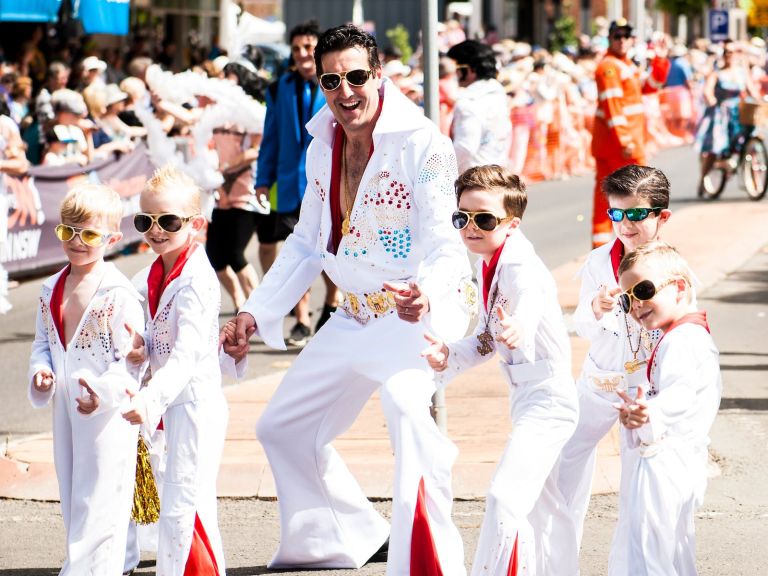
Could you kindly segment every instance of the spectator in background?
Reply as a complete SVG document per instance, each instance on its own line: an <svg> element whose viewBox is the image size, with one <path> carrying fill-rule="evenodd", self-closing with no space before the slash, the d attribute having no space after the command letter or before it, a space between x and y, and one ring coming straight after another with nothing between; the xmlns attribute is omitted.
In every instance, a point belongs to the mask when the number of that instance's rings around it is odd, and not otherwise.
<svg viewBox="0 0 768 576"><path fill-rule="evenodd" d="M492 164L507 167L511 138L511 125L507 103L507 97L503 87L496 79L498 74L495 54L491 47L474 40L467 40L450 48L447 56L456 62L458 84L464 89L459 95L456 101L451 132L457 159L459 174L473 166Z"/></svg>
<svg viewBox="0 0 768 576"><path fill-rule="evenodd" d="M47 73L45 86L42 88L35 101L35 113L40 134L40 141L44 143L45 139L45 131L50 127L54 117L54 112L52 104L52 95L56 90L65 89L70 77L70 67L61 62L55 61L49 65Z"/></svg>
<svg viewBox="0 0 768 576"><path fill-rule="evenodd" d="M79 88L82 91L93 84L98 84L105 85L103 75L107 67L107 63L95 56L87 56L81 63L81 80Z"/></svg>
<svg viewBox="0 0 768 576"><path fill-rule="evenodd" d="M67 89L59 89L52 94L52 105L54 113L54 118L52 122L53 128L57 133L58 139L67 145L64 155L67 159L76 158L80 161L84 158L87 164L93 156L93 143L92 132L95 127L92 121L86 119L87 109L83 96L78 92Z"/></svg>
<svg viewBox="0 0 768 576"><path fill-rule="evenodd" d="M294 27L290 34L292 68L270 85L267 95L267 110L264 131L265 137L259 155L256 182L256 194L271 201L272 210L269 214L258 216L257 233L260 243L258 255L265 275L277 257L277 244L287 238L298 221L301 204L307 183L305 169L306 154L311 138L304 125L325 105L325 97L317 82L314 50L320 33L316 22L308 22ZM309 291L299 301L295 309L296 323L289 333L288 343L295 346L305 346L311 334L309 304ZM324 307L315 329L319 329L336 308L337 289L325 275L326 295Z"/></svg>
<svg viewBox="0 0 768 576"><path fill-rule="evenodd" d="M22 132L31 124L32 120L30 113L30 105L32 93L32 78L25 76L21 76L16 78L15 82L11 90L10 110L12 119L16 122Z"/></svg>
<svg viewBox="0 0 768 576"><path fill-rule="evenodd" d="M143 125L136 115L135 110L136 104L142 102L147 95L147 90L146 86L142 80L132 76L128 76L119 85L120 89L126 93L127 97L124 101L122 110L118 111L118 118L128 126L139 127Z"/></svg>
<svg viewBox="0 0 768 576"><path fill-rule="evenodd" d="M670 70L662 97L667 106L668 112L665 119L671 133L687 140L691 139L691 123L693 119L693 97L694 80L692 67L688 59L688 50L684 44L675 44L670 51L671 61Z"/></svg>
<svg viewBox="0 0 768 576"><path fill-rule="evenodd" d="M126 102L129 96L115 84L107 84L105 91L105 111L100 120L100 127L113 142L126 142L135 143L137 139L146 136L146 130L142 127L131 126L127 124L120 118L120 114L124 111Z"/></svg>
<svg viewBox="0 0 768 576"><path fill-rule="evenodd" d="M456 63L450 58L441 56L438 66L439 81L438 85L439 95L440 119L440 132L449 137L453 119L453 112L459 88L456 71Z"/></svg>

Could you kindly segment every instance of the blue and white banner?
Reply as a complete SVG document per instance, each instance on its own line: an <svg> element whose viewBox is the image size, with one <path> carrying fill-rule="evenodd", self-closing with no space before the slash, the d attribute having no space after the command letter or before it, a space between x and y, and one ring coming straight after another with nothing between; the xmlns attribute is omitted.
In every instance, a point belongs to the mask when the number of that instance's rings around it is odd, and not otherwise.
<svg viewBox="0 0 768 576"><path fill-rule="evenodd" d="M73 0L73 15L82 21L83 29L86 34L102 34L127 35L129 30L129 16L130 0Z"/></svg>
<svg viewBox="0 0 768 576"><path fill-rule="evenodd" d="M42 22L54 22L58 20L58 15L62 0L0 0L0 21Z"/></svg>

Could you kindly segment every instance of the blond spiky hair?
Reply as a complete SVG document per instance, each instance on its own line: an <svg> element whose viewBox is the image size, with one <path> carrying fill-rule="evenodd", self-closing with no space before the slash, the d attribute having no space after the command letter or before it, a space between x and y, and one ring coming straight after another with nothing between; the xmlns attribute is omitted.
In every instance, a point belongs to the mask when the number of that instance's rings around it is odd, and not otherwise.
<svg viewBox="0 0 768 576"><path fill-rule="evenodd" d="M179 211L188 216L201 214L201 193L200 189L192 178L178 169L168 164L156 170L145 186L142 194L153 194L170 193L174 194L174 199L178 201Z"/></svg>
<svg viewBox="0 0 768 576"><path fill-rule="evenodd" d="M672 278L677 277L683 278L689 287L692 286L692 273L686 261L674 247L665 242L659 241L653 241L642 245L633 251L625 255L620 264L618 273L620 275L632 268L639 262L652 262L653 266Z"/></svg>
<svg viewBox="0 0 768 576"><path fill-rule="evenodd" d="M98 184L80 184L71 189L62 200L60 211L61 221L77 224L94 219L104 219L110 232L119 232L121 220L123 215L123 206L119 194L107 186Z"/></svg>

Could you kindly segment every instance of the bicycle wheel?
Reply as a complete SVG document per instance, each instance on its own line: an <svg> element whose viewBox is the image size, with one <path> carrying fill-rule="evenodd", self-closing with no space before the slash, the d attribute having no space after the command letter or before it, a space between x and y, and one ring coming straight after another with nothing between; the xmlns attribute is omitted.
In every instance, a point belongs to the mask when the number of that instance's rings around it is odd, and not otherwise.
<svg viewBox="0 0 768 576"><path fill-rule="evenodd" d="M708 199L714 199L720 196L724 189L729 176L727 168L717 167L713 165L708 172L703 175L699 185L699 196Z"/></svg>
<svg viewBox="0 0 768 576"><path fill-rule="evenodd" d="M750 138L747 142L744 149L740 166L741 174L745 189L750 199L756 201L761 199L768 191L768 151L764 142L760 137L755 136Z"/></svg>

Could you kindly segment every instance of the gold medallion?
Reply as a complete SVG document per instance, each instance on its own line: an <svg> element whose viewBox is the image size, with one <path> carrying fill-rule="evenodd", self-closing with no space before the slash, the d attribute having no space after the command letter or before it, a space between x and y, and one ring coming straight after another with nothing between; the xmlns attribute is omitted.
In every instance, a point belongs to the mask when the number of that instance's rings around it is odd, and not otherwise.
<svg viewBox="0 0 768 576"><path fill-rule="evenodd" d="M633 359L633 360L625 362L624 367L627 374L631 374L639 370L643 365L647 364L647 360L643 360Z"/></svg>
<svg viewBox="0 0 768 576"><path fill-rule="evenodd" d="M347 216L343 219L341 227L342 236L343 235L345 236L350 234L350 225L349 214L347 214Z"/></svg>
<svg viewBox="0 0 768 576"><path fill-rule="evenodd" d="M485 356L493 352L493 348L491 344L493 341L493 337L487 327L485 331L477 336L480 346L475 347L481 356Z"/></svg>

